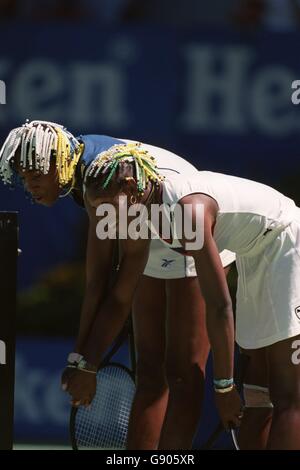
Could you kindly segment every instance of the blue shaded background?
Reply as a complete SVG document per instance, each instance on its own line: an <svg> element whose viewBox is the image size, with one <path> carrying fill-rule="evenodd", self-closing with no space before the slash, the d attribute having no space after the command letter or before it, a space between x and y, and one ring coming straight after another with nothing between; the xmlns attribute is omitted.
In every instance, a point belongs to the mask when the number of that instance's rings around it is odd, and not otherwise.
<svg viewBox="0 0 300 470"><path fill-rule="evenodd" d="M224 31L175 30L141 26L106 29L95 24L86 26L19 24L0 25L0 79L5 81L7 88L7 105L0 105L0 137L2 142L10 129L29 119L42 119L64 123L73 134L99 133L135 139L169 148L201 168L222 171L259 180L280 187L287 179L300 173L299 144L300 108L291 103L291 82L300 77L298 54L300 35L296 33L274 34L268 33L240 34ZM65 440L68 407L66 397L59 391L59 376L67 354L72 349L73 339L19 339L18 348L16 402L16 439ZM20 223L20 247L23 251L19 264L19 290L28 289L55 266L81 258L84 251L82 232L86 219L85 212L68 199L61 200L51 210L36 206L25 200L22 190L11 191L0 185L0 210L18 210ZM208 393L203 424L203 435L213 428L217 421L212 405L212 398Z"/></svg>
<svg viewBox="0 0 300 470"><path fill-rule="evenodd" d="M7 83L7 105L0 105L0 135L3 140L9 130L23 123L26 118L51 120L63 123L74 133L100 133L140 140L167 147L194 163L197 167L236 174L278 185L286 176L300 169L299 148L300 108L291 103L291 82L297 78L299 67L298 57L295 53L300 38L299 34L284 34L258 33L254 35L240 35L227 32L203 33L133 27L114 30L106 30L90 27L75 28L69 25L49 27L4 26L0 30L0 77ZM70 201L60 201L53 210L36 207L25 201L21 191L11 192L0 185L0 210L20 210L20 244L25 254L20 263L20 286L25 287L38 278L43 269L73 255L78 242L76 227L81 224L84 214ZM16 48L17 37L22 41L22 48ZM217 81L214 89L211 84Z"/></svg>

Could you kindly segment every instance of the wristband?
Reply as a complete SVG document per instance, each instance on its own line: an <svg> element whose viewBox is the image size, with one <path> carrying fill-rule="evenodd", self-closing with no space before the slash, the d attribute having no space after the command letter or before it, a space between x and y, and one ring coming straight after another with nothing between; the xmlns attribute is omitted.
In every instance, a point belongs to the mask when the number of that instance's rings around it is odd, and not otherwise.
<svg viewBox="0 0 300 470"><path fill-rule="evenodd" d="M228 387L224 388L217 388L215 387L214 389L216 393L225 394L231 392L234 388L234 384L233 384Z"/></svg>
<svg viewBox="0 0 300 470"><path fill-rule="evenodd" d="M229 379L217 379L213 380L214 386L216 388L221 389L226 388L234 384L234 379L232 378Z"/></svg>
<svg viewBox="0 0 300 470"><path fill-rule="evenodd" d="M78 353L73 352L68 355L67 362L70 364L74 364L74 363L78 364L83 357L82 355Z"/></svg>

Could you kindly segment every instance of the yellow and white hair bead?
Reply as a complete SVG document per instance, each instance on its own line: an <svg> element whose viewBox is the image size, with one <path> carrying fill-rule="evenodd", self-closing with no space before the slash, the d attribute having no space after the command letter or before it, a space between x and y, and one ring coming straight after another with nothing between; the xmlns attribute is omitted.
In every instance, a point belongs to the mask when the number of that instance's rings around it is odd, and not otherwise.
<svg viewBox="0 0 300 470"><path fill-rule="evenodd" d="M69 184L73 179L76 167L82 151L80 142L69 132L62 125L52 122L35 120L30 122L26 121L22 126L14 129L10 132L0 151L0 176L5 183L12 184L15 172L13 166L15 154L20 148L20 157L19 164L21 169L35 170L45 174L49 173L51 159L56 158L56 165L60 186L63 187Z"/></svg>

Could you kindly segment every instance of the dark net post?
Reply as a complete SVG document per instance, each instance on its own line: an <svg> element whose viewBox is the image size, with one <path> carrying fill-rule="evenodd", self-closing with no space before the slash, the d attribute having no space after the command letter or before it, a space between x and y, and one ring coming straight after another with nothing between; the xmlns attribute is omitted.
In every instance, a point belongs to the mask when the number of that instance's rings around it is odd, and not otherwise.
<svg viewBox="0 0 300 470"><path fill-rule="evenodd" d="M12 449L13 443L13 419L14 397L15 361L16 316L16 293L17 269L18 229L17 212L0 212L0 424L0 450L7 450Z"/></svg>

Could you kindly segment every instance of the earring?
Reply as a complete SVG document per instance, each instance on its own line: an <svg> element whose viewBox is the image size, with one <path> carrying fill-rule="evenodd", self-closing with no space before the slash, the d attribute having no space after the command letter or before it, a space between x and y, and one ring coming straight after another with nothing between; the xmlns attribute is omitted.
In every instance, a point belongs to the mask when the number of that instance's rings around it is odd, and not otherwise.
<svg viewBox="0 0 300 470"><path fill-rule="evenodd" d="M133 205L136 204L137 200L136 196L131 195L130 199L130 203Z"/></svg>
<svg viewBox="0 0 300 470"><path fill-rule="evenodd" d="M69 195L73 189L72 185L66 192L59 195L59 198L63 198Z"/></svg>

